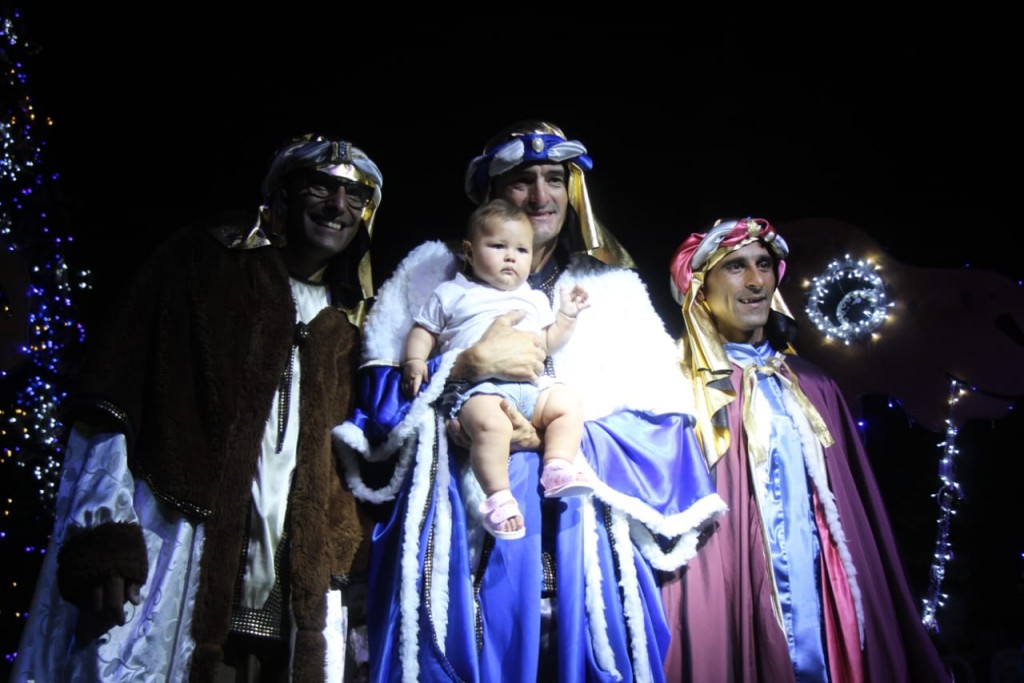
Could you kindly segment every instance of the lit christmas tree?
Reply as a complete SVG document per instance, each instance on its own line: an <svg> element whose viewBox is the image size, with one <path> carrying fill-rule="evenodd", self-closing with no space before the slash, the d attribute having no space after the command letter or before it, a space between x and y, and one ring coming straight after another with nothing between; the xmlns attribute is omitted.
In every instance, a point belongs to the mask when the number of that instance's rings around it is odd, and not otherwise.
<svg viewBox="0 0 1024 683"><path fill-rule="evenodd" d="M0 594L0 627L5 667L11 666L49 535L64 445L64 427L59 414L66 394L65 383L84 339L84 329L76 318L76 298L81 291L90 288L88 271L73 271L66 257L73 239L59 226L58 173L47 169L45 133L53 121L36 112L28 89L26 67L39 48L22 37L18 12L0 16L0 66L3 82L0 91L0 273L0 467L2 513L0 519L0 546L4 560L4 580Z"/></svg>

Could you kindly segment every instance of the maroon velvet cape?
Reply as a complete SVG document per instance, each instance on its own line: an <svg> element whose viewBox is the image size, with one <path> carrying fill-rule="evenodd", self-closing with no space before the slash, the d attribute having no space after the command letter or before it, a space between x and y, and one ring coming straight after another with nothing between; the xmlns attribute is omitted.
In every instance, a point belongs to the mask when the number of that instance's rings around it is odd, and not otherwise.
<svg viewBox="0 0 1024 683"><path fill-rule="evenodd" d="M795 681L785 633L773 614L769 571L758 514L750 479L745 439L733 438L730 448L713 469L717 490L729 507L694 559L662 589L672 639L665 667L668 681L764 681L768 683ZM881 495L858 433L842 394L832 379L806 360L791 356L786 361L799 379L801 388L820 413L836 442L824 450L828 477L855 569L863 605L865 638L862 663L867 682L940 682L952 680L921 620L907 582ZM741 394L729 407L729 425L742 425L742 370L735 366L731 381Z"/></svg>

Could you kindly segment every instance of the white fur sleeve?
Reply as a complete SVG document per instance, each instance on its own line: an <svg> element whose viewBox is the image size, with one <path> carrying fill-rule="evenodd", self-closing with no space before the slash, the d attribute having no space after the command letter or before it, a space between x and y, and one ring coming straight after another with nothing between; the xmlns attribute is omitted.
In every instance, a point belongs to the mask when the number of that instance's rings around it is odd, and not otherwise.
<svg viewBox="0 0 1024 683"><path fill-rule="evenodd" d="M412 315L422 307L438 284L454 277L457 267L457 260L446 245L439 241L430 241L420 245L402 260L391 277L382 285L364 325L364 365L400 364L406 337L413 324Z"/></svg>
<svg viewBox="0 0 1024 683"><path fill-rule="evenodd" d="M678 360L678 349L652 305L645 285L634 271L615 269L577 275L570 271L562 275L556 285L569 288L578 283L588 291L591 307L580 313L575 332L567 345L553 356L558 378L577 388L584 398L585 418L594 419L626 408L657 413L678 412L692 414L692 399L687 391Z"/></svg>

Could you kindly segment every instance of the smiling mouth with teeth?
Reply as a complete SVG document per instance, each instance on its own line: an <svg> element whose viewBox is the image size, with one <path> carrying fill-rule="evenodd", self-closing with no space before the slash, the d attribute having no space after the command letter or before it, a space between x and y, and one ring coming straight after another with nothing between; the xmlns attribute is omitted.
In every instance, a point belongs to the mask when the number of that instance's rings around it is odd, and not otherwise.
<svg viewBox="0 0 1024 683"><path fill-rule="evenodd" d="M321 226L329 229L335 231L339 231L343 230L345 226L339 222L328 220L318 220L317 224Z"/></svg>

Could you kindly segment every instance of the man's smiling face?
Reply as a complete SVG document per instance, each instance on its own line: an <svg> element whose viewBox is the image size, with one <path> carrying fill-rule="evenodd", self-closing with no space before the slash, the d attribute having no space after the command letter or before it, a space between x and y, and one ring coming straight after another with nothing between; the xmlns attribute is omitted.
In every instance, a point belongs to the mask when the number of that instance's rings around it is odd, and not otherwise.
<svg viewBox="0 0 1024 683"><path fill-rule="evenodd" d="M768 319L772 297L776 287L776 278L773 258L767 249L759 242L753 242L728 254L710 269L706 275L700 294L706 304L721 337L727 342L758 343L764 339L764 327Z"/></svg>

